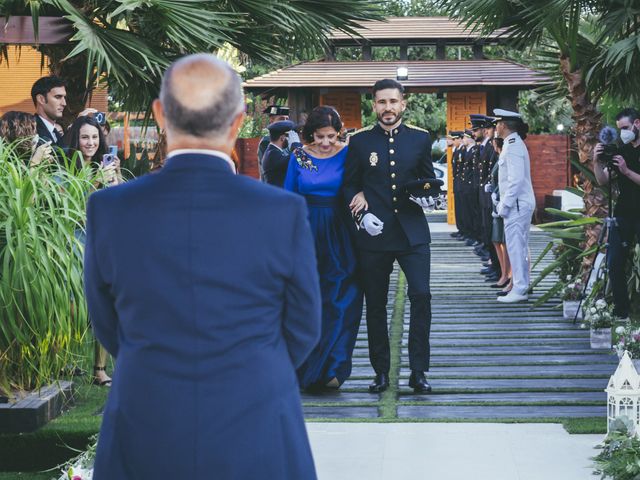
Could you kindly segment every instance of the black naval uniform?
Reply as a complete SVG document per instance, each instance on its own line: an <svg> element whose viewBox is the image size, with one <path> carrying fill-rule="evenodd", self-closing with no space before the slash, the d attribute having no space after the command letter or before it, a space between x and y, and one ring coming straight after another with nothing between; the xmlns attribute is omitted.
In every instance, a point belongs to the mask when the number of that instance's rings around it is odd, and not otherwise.
<svg viewBox="0 0 640 480"><path fill-rule="evenodd" d="M290 157L289 149L281 149L270 142L264 153L262 163L262 174L264 182L279 187L283 187L286 175Z"/></svg>
<svg viewBox="0 0 640 480"><path fill-rule="evenodd" d="M456 226L457 229L463 237L467 237L468 235L464 221L464 214L463 209L464 201L461 194L462 174L464 145L461 145L453 149L452 157L453 190L455 199L454 206L455 210Z"/></svg>
<svg viewBox="0 0 640 480"><path fill-rule="evenodd" d="M407 279L410 303L409 360L411 369L420 372L428 371L430 352L429 338L431 321L431 296L429 283L430 269L430 234L428 224L421 207L409 200L408 195L401 192L401 187L411 180L435 177L431 156L431 137L427 131L403 124L391 131L384 130L379 124L355 132L351 137L345 165L344 184L344 193L347 204L358 192L363 191L368 204L368 211L378 217L384 224L382 234L372 237L363 229L358 231L356 237L361 274L367 306L367 324L370 361L377 375L383 374L388 375L390 366L390 352L387 323L387 300L390 276L395 259L399 263Z"/></svg>
<svg viewBox="0 0 640 480"><path fill-rule="evenodd" d="M472 188L471 184L473 159L473 149L463 146L460 153L460 181L459 185L460 197L460 211L465 235L469 240L474 238L471 204Z"/></svg>

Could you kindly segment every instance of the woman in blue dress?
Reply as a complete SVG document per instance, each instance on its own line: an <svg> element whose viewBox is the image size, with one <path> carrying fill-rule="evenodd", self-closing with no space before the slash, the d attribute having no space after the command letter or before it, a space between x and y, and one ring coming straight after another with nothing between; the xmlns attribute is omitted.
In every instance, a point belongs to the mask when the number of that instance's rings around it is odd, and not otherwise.
<svg viewBox="0 0 640 480"><path fill-rule="evenodd" d="M356 258L353 245L353 231L355 227L341 195L345 159L348 147L338 139L343 125L336 110L327 106L319 106L311 112L303 129L302 136L306 146L294 149L290 158L284 188L305 196L309 211L309 220L314 236L322 298L322 333L319 343L306 361L298 371L300 386L305 389L337 388L351 375L351 359L362 314L363 294L356 277Z"/></svg>

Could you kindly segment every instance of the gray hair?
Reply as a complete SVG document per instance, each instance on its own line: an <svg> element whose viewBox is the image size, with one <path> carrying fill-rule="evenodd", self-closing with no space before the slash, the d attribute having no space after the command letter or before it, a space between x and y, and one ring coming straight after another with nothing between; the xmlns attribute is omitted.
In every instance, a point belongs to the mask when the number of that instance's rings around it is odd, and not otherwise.
<svg viewBox="0 0 640 480"><path fill-rule="evenodd" d="M184 57L170 65L163 78L159 97L168 127L179 134L200 137L221 137L227 134L233 120L244 108L244 97L240 77L229 64L210 54L197 54Z"/></svg>

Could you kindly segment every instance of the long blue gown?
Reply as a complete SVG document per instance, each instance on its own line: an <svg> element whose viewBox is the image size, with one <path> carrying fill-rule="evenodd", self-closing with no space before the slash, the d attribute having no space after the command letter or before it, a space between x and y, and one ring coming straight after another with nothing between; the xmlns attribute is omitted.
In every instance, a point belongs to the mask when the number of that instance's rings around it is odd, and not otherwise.
<svg viewBox="0 0 640 480"><path fill-rule="evenodd" d="M356 279L356 258L354 250L350 217L341 193L347 146L332 157L316 158L299 150L292 152L283 188L304 195L308 206L310 223L315 243L322 298L322 331L320 341L307 360L298 370L298 378L301 388L321 387L334 378L341 384L350 376L352 365L351 361L362 313L363 293ZM302 157L312 163L302 166L296 157Z"/></svg>

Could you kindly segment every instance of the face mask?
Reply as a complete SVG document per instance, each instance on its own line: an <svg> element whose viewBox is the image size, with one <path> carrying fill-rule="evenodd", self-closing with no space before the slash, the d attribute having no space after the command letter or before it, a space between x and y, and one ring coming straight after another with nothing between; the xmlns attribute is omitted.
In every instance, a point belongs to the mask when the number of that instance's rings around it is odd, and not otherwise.
<svg viewBox="0 0 640 480"><path fill-rule="evenodd" d="M638 131L634 125L631 130L621 130L620 135L621 140L624 144L628 144L636 140L638 135Z"/></svg>

